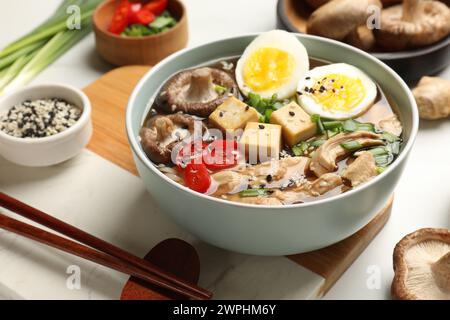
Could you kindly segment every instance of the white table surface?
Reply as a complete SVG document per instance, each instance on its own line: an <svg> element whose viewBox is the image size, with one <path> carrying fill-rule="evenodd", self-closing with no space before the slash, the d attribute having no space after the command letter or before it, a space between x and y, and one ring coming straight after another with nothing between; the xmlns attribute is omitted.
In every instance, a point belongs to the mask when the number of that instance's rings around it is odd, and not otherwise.
<svg viewBox="0 0 450 320"><path fill-rule="evenodd" d="M433 122L422 122L417 140L403 177L397 188L395 201L391 219L378 236L328 293L325 299L389 299L389 288L393 276L392 265L392 250L398 240L406 234L422 227L450 227L450 120ZM217 0L185 0L189 14L190 39L189 46L197 45L208 41L239 34L264 31L276 28L276 0L227 0L226 2ZM36 78L32 83L62 82L82 88L113 67L99 59L95 52L93 35L91 34ZM0 24L4 31L0 33L0 48L15 39L38 24L47 17L58 4L60 0L15 0L3 3L0 13ZM440 75L450 80L450 67ZM225 8L241 8L231 13Z"/></svg>

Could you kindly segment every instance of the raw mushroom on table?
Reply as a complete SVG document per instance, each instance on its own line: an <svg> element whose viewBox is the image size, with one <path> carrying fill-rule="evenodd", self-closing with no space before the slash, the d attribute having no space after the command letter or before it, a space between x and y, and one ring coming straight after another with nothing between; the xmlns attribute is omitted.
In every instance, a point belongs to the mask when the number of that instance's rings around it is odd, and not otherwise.
<svg viewBox="0 0 450 320"><path fill-rule="evenodd" d="M392 285L391 291L394 298L405 300L450 300L450 231L446 229L442 229L424 228L416 231L406 236L396 245L393 257L395 276Z"/></svg>
<svg viewBox="0 0 450 320"><path fill-rule="evenodd" d="M450 115L450 81L439 77L423 77L418 84L416 88L413 89L413 93L417 103L420 117L427 120L435 120L445 118Z"/></svg>

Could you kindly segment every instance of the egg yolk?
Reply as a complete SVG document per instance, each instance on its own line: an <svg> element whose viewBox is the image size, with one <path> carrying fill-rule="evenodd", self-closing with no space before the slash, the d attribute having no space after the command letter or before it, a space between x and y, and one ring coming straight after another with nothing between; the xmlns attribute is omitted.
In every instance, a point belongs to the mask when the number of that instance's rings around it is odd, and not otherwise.
<svg viewBox="0 0 450 320"><path fill-rule="evenodd" d="M309 88L309 92L317 103L321 105L325 109L332 111L347 111L353 109L361 103L367 93L361 80L357 78L353 78L340 74L331 74L315 82L313 86Z"/></svg>
<svg viewBox="0 0 450 320"><path fill-rule="evenodd" d="M292 55L285 51L276 48L267 47L263 48L260 48L253 52L246 61L243 70L243 74L244 82L252 91L257 92L278 88L282 85L289 81L292 76L295 69L295 60Z"/></svg>

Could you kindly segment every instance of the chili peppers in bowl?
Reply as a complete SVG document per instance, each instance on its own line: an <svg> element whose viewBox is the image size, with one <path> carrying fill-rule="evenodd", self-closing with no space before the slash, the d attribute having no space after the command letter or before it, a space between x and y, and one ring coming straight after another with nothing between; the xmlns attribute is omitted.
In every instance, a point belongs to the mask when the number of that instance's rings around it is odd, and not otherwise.
<svg viewBox="0 0 450 320"><path fill-rule="evenodd" d="M108 31L114 34L129 37L141 37L161 33L168 30L177 24L177 20L172 16L168 10L168 0L152 0L148 2L132 2L129 0L120 0L115 9Z"/></svg>
<svg viewBox="0 0 450 320"><path fill-rule="evenodd" d="M176 156L176 164L178 168L183 173L186 186L193 190L202 193L206 193L209 189L212 183L210 173L219 170L229 168L236 166L243 157L235 140L216 140L210 143L199 140L188 143L181 147Z"/></svg>

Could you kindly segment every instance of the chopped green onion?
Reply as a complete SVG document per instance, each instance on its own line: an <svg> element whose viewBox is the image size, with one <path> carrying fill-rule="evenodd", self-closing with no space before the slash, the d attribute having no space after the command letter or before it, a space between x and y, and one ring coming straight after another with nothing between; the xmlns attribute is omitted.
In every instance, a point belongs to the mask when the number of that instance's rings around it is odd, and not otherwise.
<svg viewBox="0 0 450 320"><path fill-rule="evenodd" d="M350 119L343 121L343 130L349 132L353 132L358 130L358 127L359 123L357 121Z"/></svg>
<svg viewBox="0 0 450 320"><path fill-rule="evenodd" d="M385 131L386 132L383 132L382 136L381 136L383 140L388 141L386 142L392 143L397 141L401 139L398 137L397 136Z"/></svg>
<svg viewBox="0 0 450 320"><path fill-rule="evenodd" d="M358 131L364 131L375 132L375 126L371 123L359 123L358 126Z"/></svg>
<svg viewBox="0 0 450 320"><path fill-rule="evenodd" d="M379 155L375 156L375 161L378 167L386 167L394 160L394 156L390 153L383 155Z"/></svg>
<svg viewBox="0 0 450 320"><path fill-rule="evenodd" d="M363 147L358 141L354 140L350 141L348 141L341 143L341 146L345 149L349 151L354 151L362 148Z"/></svg>
<svg viewBox="0 0 450 320"><path fill-rule="evenodd" d="M343 125L341 121L323 121L322 123L324 128L328 130L332 130L336 129L339 130L341 129Z"/></svg>
<svg viewBox="0 0 450 320"><path fill-rule="evenodd" d="M303 156L306 152L308 149L310 145L305 141L300 142L302 143L295 145L297 146L292 147L292 150L295 156Z"/></svg>
<svg viewBox="0 0 450 320"><path fill-rule="evenodd" d="M311 121L316 123L317 129L317 134L323 134L325 131L325 129L321 120L321 119L320 115L316 114L312 114L314 115L311 115Z"/></svg>
<svg viewBox="0 0 450 320"><path fill-rule="evenodd" d="M389 148L392 153L392 154L397 155L400 153L400 140L399 142L398 140L393 142L388 145Z"/></svg>
<svg viewBox="0 0 450 320"><path fill-rule="evenodd" d="M266 109L265 112L265 119L267 123L269 122L272 114L274 110L272 109Z"/></svg>
<svg viewBox="0 0 450 320"><path fill-rule="evenodd" d="M322 144L326 142L326 140L322 139L318 139L316 140L311 141L310 140L309 145L313 147L318 147L322 145Z"/></svg>
<svg viewBox="0 0 450 320"><path fill-rule="evenodd" d="M335 136L340 133L340 130L328 130L327 129L326 134L328 138L329 139Z"/></svg>
<svg viewBox="0 0 450 320"><path fill-rule="evenodd" d="M377 167L376 169L378 173L379 174L380 174L386 170L386 167Z"/></svg>
<svg viewBox="0 0 450 320"><path fill-rule="evenodd" d="M239 195L242 197L252 197L265 196L268 194L268 190L270 189L248 189L240 192Z"/></svg>
<svg viewBox="0 0 450 320"><path fill-rule="evenodd" d="M377 147L375 148L367 150L375 156L380 155L385 155L389 153L389 151L385 148L387 147Z"/></svg>
<svg viewBox="0 0 450 320"><path fill-rule="evenodd" d="M169 28L175 25L176 24L176 20L165 12L165 13L159 16L152 22L149 25L150 28L158 29L160 30L165 28Z"/></svg>
<svg viewBox="0 0 450 320"><path fill-rule="evenodd" d="M218 94L222 94L226 92L227 90L227 88L217 84L214 85L214 89Z"/></svg>

